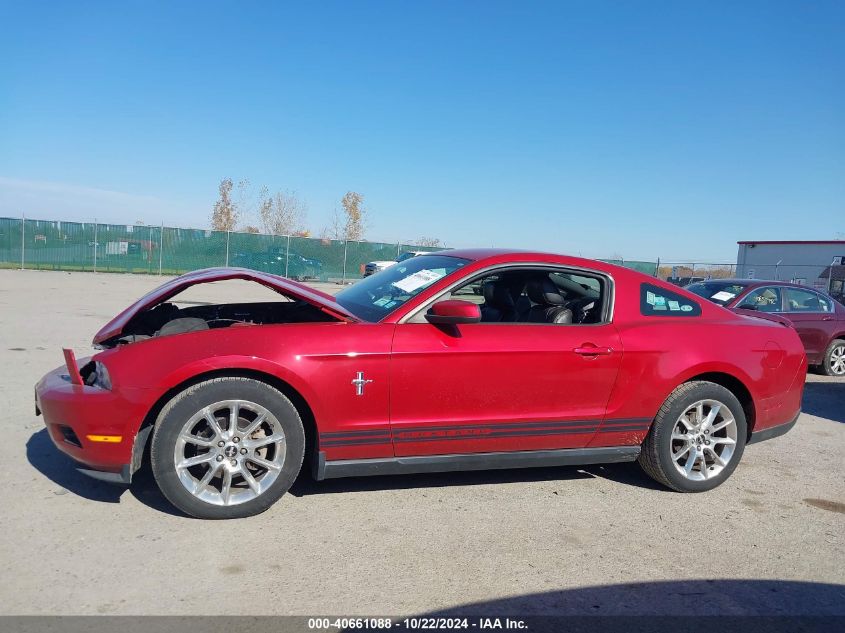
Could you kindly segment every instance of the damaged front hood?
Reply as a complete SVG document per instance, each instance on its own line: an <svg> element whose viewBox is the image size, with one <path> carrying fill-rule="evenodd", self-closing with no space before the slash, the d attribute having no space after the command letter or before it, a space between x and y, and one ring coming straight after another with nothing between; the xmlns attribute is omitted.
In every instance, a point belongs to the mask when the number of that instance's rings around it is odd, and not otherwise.
<svg viewBox="0 0 845 633"><path fill-rule="evenodd" d="M153 290L121 312L109 322L94 336L93 344L97 345L122 334L125 327L137 314L161 304L190 286L224 280L241 279L259 283L288 297L304 301L336 317L346 321L360 321L357 317L339 304L333 296L308 286L282 277L245 268L209 268L194 271L175 278Z"/></svg>

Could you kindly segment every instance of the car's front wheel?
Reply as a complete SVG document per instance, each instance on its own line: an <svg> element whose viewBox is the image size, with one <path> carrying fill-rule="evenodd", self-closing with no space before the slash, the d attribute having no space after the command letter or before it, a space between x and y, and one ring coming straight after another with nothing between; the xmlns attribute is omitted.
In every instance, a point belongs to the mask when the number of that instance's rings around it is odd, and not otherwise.
<svg viewBox="0 0 845 633"><path fill-rule="evenodd" d="M681 492L702 492L716 487L728 478L739 463L746 441L747 426L743 408L734 394L723 386L708 381L693 381L679 386L667 399L661 408L643 445L639 461L645 472L657 481L674 490Z"/></svg>
<svg viewBox="0 0 845 633"><path fill-rule="evenodd" d="M152 438L151 463L155 478L162 492L172 504L187 514L199 518L220 519L245 517L263 512L289 489L301 468L305 447L304 430L298 411L286 396L266 383L243 377L222 377L199 383L182 392L166 405L159 416Z"/></svg>
<svg viewBox="0 0 845 633"><path fill-rule="evenodd" d="M823 373L829 376L845 376L845 339L836 339L831 342L826 351L822 365L820 367Z"/></svg>

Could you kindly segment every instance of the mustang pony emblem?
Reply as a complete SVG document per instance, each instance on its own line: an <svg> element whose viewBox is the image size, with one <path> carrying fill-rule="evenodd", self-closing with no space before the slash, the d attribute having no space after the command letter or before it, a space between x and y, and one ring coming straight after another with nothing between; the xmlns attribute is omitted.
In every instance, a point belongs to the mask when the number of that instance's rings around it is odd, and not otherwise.
<svg viewBox="0 0 845 633"><path fill-rule="evenodd" d="M365 384L374 382L372 379L364 379L364 374L360 371L356 373L356 378L350 382L355 386L356 390L356 396L362 396L364 393L364 388Z"/></svg>

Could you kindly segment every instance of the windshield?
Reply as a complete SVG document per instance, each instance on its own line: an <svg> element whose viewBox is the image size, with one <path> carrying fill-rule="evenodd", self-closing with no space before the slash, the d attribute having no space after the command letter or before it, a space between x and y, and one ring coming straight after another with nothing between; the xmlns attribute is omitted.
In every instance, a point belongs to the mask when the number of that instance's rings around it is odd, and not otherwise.
<svg viewBox="0 0 845 633"><path fill-rule="evenodd" d="M437 281L465 266L469 260L439 255L426 255L411 258L361 280L336 295L337 302L350 312L367 321L377 322Z"/></svg>
<svg viewBox="0 0 845 633"><path fill-rule="evenodd" d="M686 286L686 290L720 305L724 306L728 304L748 287L748 284L744 284L733 281L722 281L712 280L693 284Z"/></svg>

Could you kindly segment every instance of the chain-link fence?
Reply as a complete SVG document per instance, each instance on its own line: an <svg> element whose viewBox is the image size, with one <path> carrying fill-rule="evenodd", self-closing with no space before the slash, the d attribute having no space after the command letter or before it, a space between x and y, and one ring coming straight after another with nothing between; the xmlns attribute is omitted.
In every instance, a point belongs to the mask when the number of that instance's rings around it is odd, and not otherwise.
<svg viewBox="0 0 845 633"><path fill-rule="evenodd" d="M678 285L685 285L694 281L709 279L716 279L731 278L736 276L736 264L732 263L673 262L661 262L656 267L656 276L663 280L667 280Z"/></svg>
<svg viewBox="0 0 845 633"><path fill-rule="evenodd" d="M255 269L297 279L342 282L358 279L363 275L365 263L372 261L393 261L404 252L441 250L408 244L338 240L139 225L118 225L93 222L86 223L18 218L0 218L0 267L55 270L157 274L178 274L202 268L221 266L237 266ZM653 275L657 273L658 263L632 260L602 260Z"/></svg>
<svg viewBox="0 0 845 633"><path fill-rule="evenodd" d="M658 267L656 262L641 261L635 260L613 259L600 259L600 261L626 267L651 276L656 276Z"/></svg>
<svg viewBox="0 0 845 633"><path fill-rule="evenodd" d="M828 266L826 262L812 263L797 263L786 261L767 264L748 264L740 266L733 263L671 262L659 262L656 277L683 286L693 282L714 279L741 278L791 282L809 286L830 292L838 291L842 286L843 266Z"/></svg>
<svg viewBox="0 0 845 633"><path fill-rule="evenodd" d="M160 274L178 274L201 268L220 266L240 266L300 279L341 282L361 278L365 263L375 260L393 261L406 250L430 251L439 249L399 243L361 242L152 226L36 220L19 218L0 218L0 267L55 270Z"/></svg>

